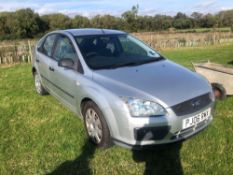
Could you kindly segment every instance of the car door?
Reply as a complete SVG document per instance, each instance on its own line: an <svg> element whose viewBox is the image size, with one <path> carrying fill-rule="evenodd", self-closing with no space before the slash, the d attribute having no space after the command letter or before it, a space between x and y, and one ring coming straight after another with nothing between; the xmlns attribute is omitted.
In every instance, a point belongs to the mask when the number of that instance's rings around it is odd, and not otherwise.
<svg viewBox="0 0 233 175"><path fill-rule="evenodd" d="M53 58L50 63L51 70L50 71L50 78L53 82L54 88L54 92L59 99L64 103L72 110L73 110L75 113L77 108L76 99L79 93L79 87L77 86L77 82L83 75L77 71L77 70L74 66L74 69L66 68L58 66L58 62L62 59L71 59L75 64L75 66L78 66L78 56L73 46L71 41L67 36L63 35L58 35L54 49L53 56Z"/></svg>
<svg viewBox="0 0 233 175"><path fill-rule="evenodd" d="M42 83L46 88L50 90L52 87L49 78L49 68L54 46L56 38L56 34L52 34L47 36L42 44L37 48L36 55L36 60L35 60L37 65L37 69L41 77Z"/></svg>

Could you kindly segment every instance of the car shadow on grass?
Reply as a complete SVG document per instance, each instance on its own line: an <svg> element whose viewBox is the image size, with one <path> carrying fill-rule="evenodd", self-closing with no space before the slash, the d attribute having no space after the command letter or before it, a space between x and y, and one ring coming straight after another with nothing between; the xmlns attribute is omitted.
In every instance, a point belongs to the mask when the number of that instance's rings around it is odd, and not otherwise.
<svg viewBox="0 0 233 175"><path fill-rule="evenodd" d="M91 159L93 158L96 149L95 145L91 144L89 140L86 140L86 141L83 147L82 146L82 151L81 153L75 160L67 161L58 166L54 171L46 175L91 175L94 173L90 170L92 169L89 167Z"/></svg>
<svg viewBox="0 0 233 175"><path fill-rule="evenodd" d="M157 146L152 149L140 150L141 151L135 150L133 150L133 157L134 161L139 162L145 162L145 168L144 175L183 175L183 169L181 164L180 155L180 150L182 146L182 143L176 143L169 145Z"/></svg>

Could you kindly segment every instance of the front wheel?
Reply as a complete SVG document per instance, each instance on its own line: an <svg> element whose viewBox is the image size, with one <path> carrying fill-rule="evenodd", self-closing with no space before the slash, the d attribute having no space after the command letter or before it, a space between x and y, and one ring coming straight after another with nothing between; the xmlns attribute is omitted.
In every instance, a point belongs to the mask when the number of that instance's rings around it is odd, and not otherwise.
<svg viewBox="0 0 233 175"><path fill-rule="evenodd" d="M83 107L83 111L84 121L85 127L87 134L91 141L99 147L106 148L111 146L111 139L109 129L102 113L98 107L94 102L90 101L89 101L85 103Z"/></svg>

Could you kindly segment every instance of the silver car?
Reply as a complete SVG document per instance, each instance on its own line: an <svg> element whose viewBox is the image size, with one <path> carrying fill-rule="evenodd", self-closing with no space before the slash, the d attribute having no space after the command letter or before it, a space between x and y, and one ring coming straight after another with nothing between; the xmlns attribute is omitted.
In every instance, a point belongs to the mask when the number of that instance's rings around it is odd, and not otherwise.
<svg viewBox="0 0 233 175"><path fill-rule="evenodd" d="M139 40L127 33L121 31L101 29L72 29L51 32L43 37L38 43L36 47L32 70L34 77L36 90L40 95L51 94L71 110L83 119L86 130L88 135L95 144L100 147L107 147L114 143L124 146L139 149L146 146L171 143L183 140L192 136L206 128L212 120L212 113L215 100L211 87L207 80L201 76L165 58L157 52Z"/></svg>

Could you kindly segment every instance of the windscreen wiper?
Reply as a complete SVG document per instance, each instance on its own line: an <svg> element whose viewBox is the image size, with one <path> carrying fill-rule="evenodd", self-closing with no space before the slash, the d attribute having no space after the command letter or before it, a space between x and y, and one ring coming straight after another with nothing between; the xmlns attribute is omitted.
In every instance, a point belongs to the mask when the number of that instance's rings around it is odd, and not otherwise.
<svg viewBox="0 0 233 175"><path fill-rule="evenodd" d="M122 64L114 65L112 66L114 67L117 66L115 67L120 67L135 66L145 64L158 61L161 60L165 59L162 57L158 57L158 58L147 60L145 60L137 62L130 62Z"/></svg>
<svg viewBox="0 0 233 175"><path fill-rule="evenodd" d="M97 69L115 69L121 67L135 66L149 63L154 62L161 60L165 60L164 59L163 57L159 57L154 59L149 60L145 60L137 62L128 62L120 64L114 64L109 66L105 66L96 68Z"/></svg>

